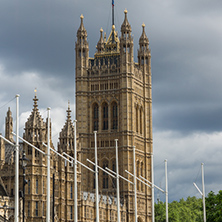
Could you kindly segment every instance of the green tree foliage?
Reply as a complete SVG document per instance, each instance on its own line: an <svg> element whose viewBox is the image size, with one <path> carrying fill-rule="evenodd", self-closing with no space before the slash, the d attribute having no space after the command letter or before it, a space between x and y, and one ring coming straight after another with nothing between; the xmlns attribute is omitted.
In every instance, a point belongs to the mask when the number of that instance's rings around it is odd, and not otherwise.
<svg viewBox="0 0 222 222"><path fill-rule="evenodd" d="M202 204L202 199L199 199L195 197L188 197L186 201L182 198L178 203L177 201L173 201L173 202L168 204L168 212L169 222L201 222L203 221ZM165 222L166 220L166 210L165 203L161 202L157 203L159 204L155 204L155 221L158 222Z"/></svg>
<svg viewBox="0 0 222 222"><path fill-rule="evenodd" d="M208 195L205 200L206 204L206 211L207 221L210 222L221 222L222 220L222 190L220 190L216 196L212 190Z"/></svg>

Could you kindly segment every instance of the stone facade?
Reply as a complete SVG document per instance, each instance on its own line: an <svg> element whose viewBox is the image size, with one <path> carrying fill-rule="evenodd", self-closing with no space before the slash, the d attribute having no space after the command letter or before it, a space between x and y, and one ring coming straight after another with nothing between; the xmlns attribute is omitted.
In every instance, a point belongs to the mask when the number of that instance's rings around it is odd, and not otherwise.
<svg viewBox="0 0 222 222"><path fill-rule="evenodd" d="M133 50L134 46L131 27L127 17L127 11L125 10L125 17L121 29L121 34L119 38L113 24L108 40L101 29L96 52L93 59L89 57L89 47L87 37L87 32L84 26L82 15L80 26L77 32L77 40L75 45L76 59L76 108L77 130L77 152L78 160L90 167L94 168L86 159L94 160L94 131L97 131L98 163L100 167L107 167L115 171L116 167L115 139L118 139L119 173L133 182L133 178L124 171L127 170L133 173L133 145L136 150L136 175L141 175L151 181L152 127L151 62L151 56L149 48L149 41L145 32L145 25L142 26L142 34L139 40L138 63L134 63ZM25 220L31 222L46 221L46 183L47 167L46 156L25 143L20 143L20 155L24 150L29 160L26 171L27 184L25 189ZM73 165L58 157L55 153L51 151L51 208L54 202L54 214L50 214L56 222L74 221L74 184ZM77 169L78 189L78 221L95 221L95 186L94 173L78 165ZM35 93L33 109L25 124L23 138L46 153L46 148L43 143L47 144L47 132L50 127L50 146L54 149L51 139L51 119L50 124L42 118L38 108L38 99ZM100 200L99 204L100 220L109 222L117 220L116 192L116 180L99 170L99 186ZM1 183L4 188L9 199L14 197L14 148L0 139L0 163ZM127 182L120 180L121 214L121 221L126 222L134 221L134 195L133 186ZM137 181L137 195L138 221L151 222L151 201L152 197L151 189ZM74 124L71 118L69 106L66 121L60 133L57 149L59 153L67 152L70 156L74 156ZM14 142L11 132L13 131L13 123L10 108L6 116L5 137L12 142ZM23 173L20 168L20 190L22 190Z"/></svg>
<svg viewBox="0 0 222 222"><path fill-rule="evenodd" d="M83 163L89 165L86 159L94 160L94 131L97 131L98 162L101 167L106 167L115 170L115 147L114 140L118 139L119 170L120 174L132 181L134 179L124 171L127 170L133 173L133 146L136 146L136 160L137 176L141 175L151 181L152 127L152 112L151 77L151 56L149 48L149 41L145 32L145 25L142 26L142 34L139 40L138 63L134 63L133 40L131 26L127 17L127 11L125 10L125 18L121 27L121 35L119 39L114 24L107 40L101 28L100 37L97 46L97 51L93 58L89 58L89 47L87 39L87 32L83 23L83 16L81 16L81 23L77 32L76 51L76 111L77 125L81 147L81 156ZM151 221L151 190L139 182L137 183L138 217L143 221ZM127 212L127 221L134 221L134 198L133 187L127 182L120 180L121 197L125 201ZM101 194L108 194L116 192L115 182L102 172L99 175L99 185ZM81 186L83 191L94 192L94 174L82 167Z"/></svg>

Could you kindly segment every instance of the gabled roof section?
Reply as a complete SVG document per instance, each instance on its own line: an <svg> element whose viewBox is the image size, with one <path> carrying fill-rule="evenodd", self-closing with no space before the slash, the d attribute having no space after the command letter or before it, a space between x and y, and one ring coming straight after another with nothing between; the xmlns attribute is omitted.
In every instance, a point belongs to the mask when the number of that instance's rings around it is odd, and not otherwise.
<svg viewBox="0 0 222 222"><path fill-rule="evenodd" d="M106 41L105 37L103 41L104 45L104 50L99 52L98 50L95 54L95 57L111 56L114 55L121 53L120 52L119 40L117 31L115 29L115 24L114 26L113 24L112 29L107 41Z"/></svg>

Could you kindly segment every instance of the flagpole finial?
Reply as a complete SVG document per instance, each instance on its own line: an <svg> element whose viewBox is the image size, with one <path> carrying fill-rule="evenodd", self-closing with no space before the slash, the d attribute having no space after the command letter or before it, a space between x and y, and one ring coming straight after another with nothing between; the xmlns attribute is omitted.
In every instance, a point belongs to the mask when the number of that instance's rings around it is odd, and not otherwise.
<svg viewBox="0 0 222 222"><path fill-rule="evenodd" d="M37 88L34 89L35 94L35 98L37 95Z"/></svg>

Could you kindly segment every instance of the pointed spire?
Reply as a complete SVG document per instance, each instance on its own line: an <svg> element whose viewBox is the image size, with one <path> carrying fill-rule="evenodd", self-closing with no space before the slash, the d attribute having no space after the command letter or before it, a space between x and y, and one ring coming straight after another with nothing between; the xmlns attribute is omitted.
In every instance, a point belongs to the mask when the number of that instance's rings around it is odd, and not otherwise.
<svg viewBox="0 0 222 222"><path fill-rule="evenodd" d="M80 20L81 18L80 30L85 30L85 28L83 22L84 17L81 13Z"/></svg>
<svg viewBox="0 0 222 222"><path fill-rule="evenodd" d="M125 8L124 12L125 14L125 18L123 23L121 27L121 32L131 32L131 27L128 21L127 16L127 11Z"/></svg>
<svg viewBox="0 0 222 222"><path fill-rule="evenodd" d="M103 30L101 27L100 32L100 38L97 44L97 47L96 47L98 51L98 52L102 52L104 48L104 43L103 34Z"/></svg>
<svg viewBox="0 0 222 222"><path fill-rule="evenodd" d="M77 32L77 37L86 36L87 36L87 33L83 23L83 19L84 17L82 14L80 17L81 21L80 26Z"/></svg>
<svg viewBox="0 0 222 222"><path fill-rule="evenodd" d="M10 109L10 107L8 107L7 115L5 121L6 119L5 124L5 138L12 142L14 142L13 135L12 136L13 128L13 122L12 113Z"/></svg>
<svg viewBox="0 0 222 222"><path fill-rule="evenodd" d="M34 106L34 110L36 110L38 106L37 101L38 101L37 96L37 90L36 87L34 91L35 93L35 97L33 99L34 103L33 108Z"/></svg>
<svg viewBox="0 0 222 222"><path fill-rule="evenodd" d="M71 119L71 113L70 115L71 111L70 106L70 101L68 101L68 107L67 114L67 118L68 120Z"/></svg>
<svg viewBox="0 0 222 222"><path fill-rule="evenodd" d="M60 133L59 134L59 143L58 148L59 152L65 152L69 154L74 150L74 144L73 146L74 136L74 127L73 123L71 119L71 115L70 102L68 101L67 118L63 127Z"/></svg>
<svg viewBox="0 0 222 222"><path fill-rule="evenodd" d="M139 41L140 44L149 44L149 41L147 36L145 32L145 25L143 22L142 27L142 33L140 38Z"/></svg>

